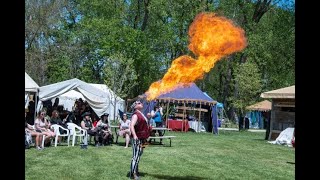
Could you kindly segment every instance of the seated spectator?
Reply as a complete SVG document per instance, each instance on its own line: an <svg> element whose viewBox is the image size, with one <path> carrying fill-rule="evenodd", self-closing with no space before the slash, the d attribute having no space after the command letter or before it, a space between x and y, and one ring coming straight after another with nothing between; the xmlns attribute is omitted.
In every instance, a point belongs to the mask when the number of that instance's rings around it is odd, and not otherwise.
<svg viewBox="0 0 320 180"><path fill-rule="evenodd" d="M108 113L104 113L101 117L101 119L97 122L97 126L99 130L99 133L100 137L99 141L103 146L106 145L111 145L113 141L113 138L111 129L108 122L108 118L109 114Z"/></svg>
<svg viewBox="0 0 320 180"><path fill-rule="evenodd" d="M50 124L56 124L62 126L62 127L67 129L67 125L66 120L67 119L61 120L59 116L59 112L57 110L53 110L52 115L50 119ZM66 130L62 130L60 127L59 130L60 134L65 134L67 133ZM58 142L61 142L61 138L63 137L59 136Z"/></svg>
<svg viewBox="0 0 320 180"><path fill-rule="evenodd" d="M95 146L99 146L99 135L98 135L96 127L94 127L90 116L92 114L89 112L85 112L82 114L83 120L81 122L81 128L87 130L88 135L90 135L94 137L95 145Z"/></svg>
<svg viewBox="0 0 320 180"><path fill-rule="evenodd" d="M154 127L156 127L156 124L154 120L151 116L151 113L147 113L147 118L149 122L148 121L149 125L149 126Z"/></svg>
<svg viewBox="0 0 320 180"><path fill-rule="evenodd" d="M55 137L55 133L54 132L50 130L50 123L45 117L46 114L44 110L42 110L38 115L38 116L35 120L34 124L35 128L36 131L43 134L44 135L46 135L45 142L46 145L50 146L50 144L51 140ZM42 148L44 148L43 146Z"/></svg>
<svg viewBox="0 0 320 180"><path fill-rule="evenodd" d="M118 133L118 135L123 137L124 139L125 137L125 148L128 148L128 144L129 146L131 132L130 131L130 123L131 121L127 119L127 114L124 113L123 116L123 120L120 120L120 127Z"/></svg>
<svg viewBox="0 0 320 180"><path fill-rule="evenodd" d="M36 132L36 131L30 124L29 125L25 119L25 131L29 132L33 138L34 136L35 138L35 142L36 148L37 150L41 150L43 149L40 145L42 141L42 133ZM27 116L27 112L25 112L25 117Z"/></svg>

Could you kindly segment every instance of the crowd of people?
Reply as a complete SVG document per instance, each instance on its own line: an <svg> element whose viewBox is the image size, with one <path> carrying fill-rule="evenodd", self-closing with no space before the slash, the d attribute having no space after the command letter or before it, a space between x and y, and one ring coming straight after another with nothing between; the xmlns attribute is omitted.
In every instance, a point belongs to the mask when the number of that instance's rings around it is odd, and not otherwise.
<svg viewBox="0 0 320 180"><path fill-rule="evenodd" d="M26 108L25 115L25 127L26 135L34 138L35 149L41 150L51 145L52 140L55 138L56 134L51 126L51 125L56 124L61 126L66 129L68 129L67 123L74 123L86 131L94 140L94 145L97 147L101 146L112 145L114 137L113 136L108 118L109 118L109 114L105 113L99 118L86 101L81 99L76 100L74 106L70 112L63 109L63 106L59 105L59 100L57 97L52 105L49 101L43 103L44 105L42 109L34 119L33 117L35 108L31 106L35 105L30 102L29 108ZM124 148L129 148L131 140L133 136L130 127L131 121L126 113L119 117L118 125L119 129L116 133L117 136L124 138L125 142ZM148 126L155 127L162 127L162 116L163 114L161 106L155 106L153 110L147 115ZM65 134L67 130L59 129L59 134ZM62 142L64 137L58 136L58 142ZM157 132L161 137L162 131ZM42 144L43 138L45 138L43 145Z"/></svg>
<svg viewBox="0 0 320 180"><path fill-rule="evenodd" d="M37 150L43 150L46 146L50 146L51 141L56 137L56 133L51 126L56 124L70 131L68 127L67 123L73 123L85 130L87 134L94 138L95 146L97 147L102 146L111 145L113 141L113 136L108 118L110 114L104 113L99 117L85 101L80 99L75 102L73 110L69 112L64 111L63 108L59 108L58 101L60 100L56 100L53 106L45 106L37 115L32 124L30 123L30 119L26 117L31 114L28 107L25 110L25 123L26 145L27 148L27 142L33 137L35 140L34 144ZM123 113L119 121L119 130L117 131L117 135L125 139L125 144L124 148L128 148L131 143L133 152L133 156L131 160L130 173L130 177L134 179L139 179L139 175L138 166L140 158L143 152L143 150L152 131L152 127L163 127L163 123L162 118L163 114L161 106L156 105L152 111L145 116L141 111L143 107L142 101L135 101L131 106L133 113L130 121L128 117L127 113ZM59 129L59 134L64 134L66 133L64 129ZM57 142L61 142L63 140L60 136ZM159 136L163 135L162 131L158 131Z"/></svg>
<svg viewBox="0 0 320 180"><path fill-rule="evenodd" d="M73 123L77 125L86 130L88 134L94 137L95 142L95 146L111 145L112 135L111 130L109 126L108 119L109 114L105 113L100 117L97 116L87 102L80 99L77 100L72 111L67 111L62 108L59 104L59 100L57 97L53 105L47 102L43 103L45 105L35 118L33 118L35 112L34 103L30 103L28 108L25 108L25 127L26 143L26 147L30 147L27 138L31 143L30 138L35 137L35 142L34 142L36 149L41 150L46 146L51 146L51 140L57 135L51 127L51 125L56 124L61 126L66 129L68 129L67 123ZM67 130L59 129L60 134L65 134ZM59 135L58 143L62 141L62 139ZM45 138L43 145L42 144L43 137ZM48 115L48 111L49 113L51 116Z"/></svg>

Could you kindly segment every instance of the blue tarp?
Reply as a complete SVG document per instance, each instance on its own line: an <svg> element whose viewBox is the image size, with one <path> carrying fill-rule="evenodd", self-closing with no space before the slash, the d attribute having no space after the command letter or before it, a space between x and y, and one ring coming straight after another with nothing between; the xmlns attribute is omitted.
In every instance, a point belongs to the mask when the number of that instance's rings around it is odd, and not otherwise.
<svg viewBox="0 0 320 180"><path fill-rule="evenodd" d="M151 112L154 108L154 107L157 103L158 102L154 100L152 101L143 101L143 110L142 111L145 116L146 116L148 112Z"/></svg>
<svg viewBox="0 0 320 180"><path fill-rule="evenodd" d="M166 99L171 99L170 103L171 102L175 101L173 100L180 101L186 101L187 103L196 102L201 102L214 103L215 101L208 95L204 92L201 91L195 83L191 83L190 86L188 86L180 87L172 91L165 94L163 94L157 97L156 100L150 101L143 101L143 107L144 105L143 112L145 115L152 110L157 103L157 100ZM143 97L146 97L145 93L144 95L143 93Z"/></svg>
<svg viewBox="0 0 320 180"><path fill-rule="evenodd" d="M262 129L264 128L263 125L263 120L262 113L259 111L251 111L247 113L248 115L246 116L250 117L251 125L251 127L256 128Z"/></svg>
<svg viewBox="0 0 320 180"><path fill-rule="evenodd" d="M212 103L214 103L214 100L209 96L202 92L195 83L191 83L190 86L182 87L176 89L172 91L165 94L160 95L157 99L166 99L170 98L175 99L179 99L189 101L206 101Z"/></svg>
<svg viewBox="0 0 320 180"><path fill-rule="evenodd" d="M221 103L217 102L217 108L224 108L223 103Z"/></svg>
<svg viewBox="0 0 320 180"><path fill-rule="evenodd" d="M211 106L212 110L211 113L212 111L211 115L212 119L213 130L213 134L218 134L218 124L217 109L217 105L213 106Z"/></svg>
<svg viewBox="0 0 320 180"><path fill-rule="evenodd" d="M213 127L214 134L218 134L218 124L217 111L216 106L211 105L216 102L216 101L212 99L209 95L199 89L197 85L195 83L191 83L190 86L183 86L165 94L158 96L155 100L151 101L143 101L143 112L145 115L152 110L157 103L158 100L163 100L167 101L169 98L171 103L172 102L177 101L181 102L203 104L209 104L211 109L211 116ZM146 97L145 93L142 97ZM221 104L223 108L223 105L220 103Z"/></svg>

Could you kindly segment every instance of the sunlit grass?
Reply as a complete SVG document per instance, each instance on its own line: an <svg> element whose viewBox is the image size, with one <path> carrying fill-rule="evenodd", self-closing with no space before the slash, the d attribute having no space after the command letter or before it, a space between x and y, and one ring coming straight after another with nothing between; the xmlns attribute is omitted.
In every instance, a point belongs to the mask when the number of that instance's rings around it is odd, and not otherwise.
<svg viewBox="0 0 320 180"><path fill-rule="evenodd" d="M204 179L290 179L295 179L295 153L293 148L277 145L269 144L264 138L266 133L254 132L221 131L219 135L213 135L209 133L177 132L166 132L166 135L173 135L178 137L172 139L172 147L169 147L169 140L163 140L165 146L154 144L146 147L142 156L139 167L142 179L167 179L176 180L189 179L193 180ZM48 147L42 151L38 151L34 148L25 150L25 169L26 179L31 180L42 179L51 180L67 180L72 179L76 180L99 179L128 179L127 174L129 171L132 152L131 148L124 149L124 139L119 137L119 145L115 144L111 146L99 147L89 146L87 150L80 149L79 145L72 147L63 146L53 147Z"/></svg>

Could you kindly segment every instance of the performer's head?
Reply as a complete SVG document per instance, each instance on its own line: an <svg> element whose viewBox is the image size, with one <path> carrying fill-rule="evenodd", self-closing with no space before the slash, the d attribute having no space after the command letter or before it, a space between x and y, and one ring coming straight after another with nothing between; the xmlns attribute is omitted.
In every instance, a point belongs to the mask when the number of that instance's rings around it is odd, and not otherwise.
<svg viewBox="0 0 320 180"><path fill-rule="evenodd" d="M131 108L133 111L138 110L142 110L143 109L143 105L141 101L139 100L135 101L131 106Z"/></svg>

